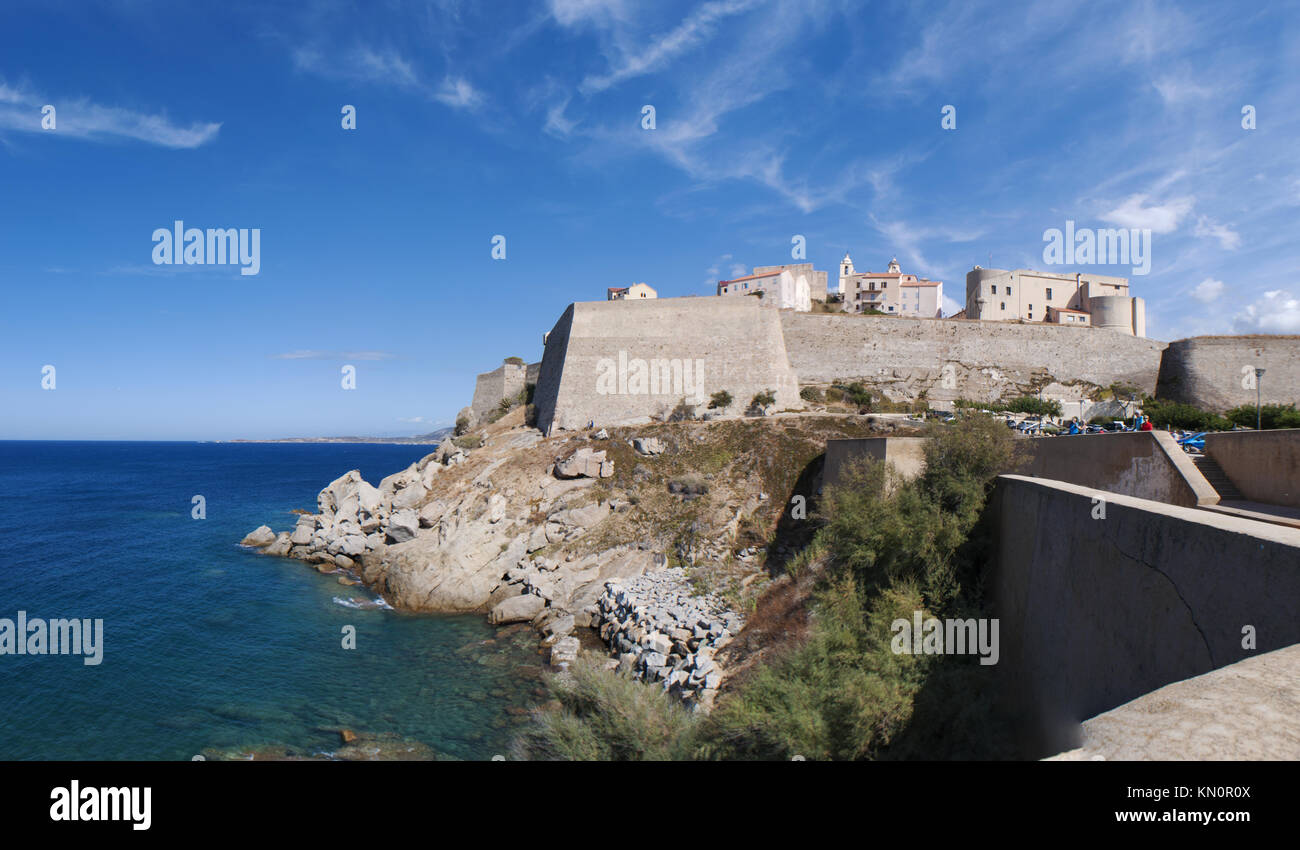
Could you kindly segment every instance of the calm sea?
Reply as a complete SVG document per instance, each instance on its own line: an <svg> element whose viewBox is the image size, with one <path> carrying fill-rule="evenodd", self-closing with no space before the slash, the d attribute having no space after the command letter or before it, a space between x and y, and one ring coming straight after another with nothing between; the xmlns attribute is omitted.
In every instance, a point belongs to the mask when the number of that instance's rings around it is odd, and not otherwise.
<svg viewBox="0 0 1300 850"><path fill-rule="evenodd" d="M0 534L6 553L0 565L0 618L88 618L104 620L104 661L87 667L78 656L0 656L0 759L188 759L204 751L285 747L304 754L335 752L340 746L339 729L421 742L441 757L483 759L504 751L538 692L536 638L522 631L502 637L479 616L427 616L364 607L376 598L363 587L347 587L299 562L257 555L236 545L245 534L264 522L278 531L293 528L295 507L314 511L316 494L327 482L354 467L373 483L431 451L431 447L390 445L47 442L0 442ZM342 648L343 626L356 626L357 649ZM191 518L195 495L205 497L206 519Z"/></svg>

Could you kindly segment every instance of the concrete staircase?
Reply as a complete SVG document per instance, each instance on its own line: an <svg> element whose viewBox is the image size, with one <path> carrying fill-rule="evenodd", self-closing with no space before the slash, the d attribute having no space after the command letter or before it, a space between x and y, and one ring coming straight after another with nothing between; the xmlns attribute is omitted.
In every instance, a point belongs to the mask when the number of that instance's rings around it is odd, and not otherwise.
<svg viewBox="0 0 1300 850"><path fill-rule="evenodd" d="M1244 497L1213 458L1205 454L1191 455L1194 464L1213 488L1218 492L1221 501L1243 501Z"/></svg>

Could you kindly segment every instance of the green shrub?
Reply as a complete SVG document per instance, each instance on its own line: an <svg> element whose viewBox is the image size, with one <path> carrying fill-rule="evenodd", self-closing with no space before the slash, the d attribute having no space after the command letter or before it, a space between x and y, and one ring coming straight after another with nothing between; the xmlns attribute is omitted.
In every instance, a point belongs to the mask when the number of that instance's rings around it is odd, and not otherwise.
<svg viewBox="0 0 1300 850"><path fill-rule="evenodd" d="M1059 401L1053 400L1041 399L1034 396L1021 396L1004 405L999 405L1000 409L1012 412L1038 416L1060 416L1062 412L1062 407Z"/></svg>
<svg viewBox="0 0 1300 850"><path fill-rule="evenodd" d="M724 409L732 405L733 399L730 393L724 390L720 390L712 394L708 405L709 409Z"/></svg>
<svg viewBox="0 0 1300 850"><path fill-rule="evenodd" d="M718 704L701 734L701 753L715 758L877 758L896 745L911 753L964 752L981 730L1004 728L994 715L989 676L973 659L893 654L891 624L922 610L922 617L979 617L982 609L980 570L987 557L987 532L979 523L997 474L1016 467L1016 443L1007 428L988 416L967 416L948 427L932 426L925 449L926 469L915 481L903 482L886 465L872 459L851 464L838 486L828 488L816 517L822 524L812 544L825 555L826 581L816 595L808 641L773 658ZM962 694L962 736L949 733L947 718L959 710L927 710L918 724L916 701L923 689ZM996 738L975 748L984 757L1007 742Z"/></svg>
<svg viewBox="0 0 1300 850"><path fill-rule="evenodd" d="M844 391L837 387L833 386L825 390L825 398L828 403L837 403L843 400L844 396Z"/></svg>
<svg viewBox="0 0 1300 850"><path fill-rule="evenodd" d="M524 758L539 760L648 761L676 761L693 757L697 746L696 738L700 715L688 711L676 697L668 695L662 688L648 686L625 675L602 669L602 663L583 655L572 665L568 679L557 676L548 677L547 686L557 704L535 713L533 726L525 731L515 747Z"/></svg>
<svg viewBox="0 0 1300 850"><path fill-rule="evenodd" d="M1148 398L1143 402L1142 411L1151 421L1154 427L1165 429L1180 429L1196 431L1230 430L1233 426L1231 421L1212 412L1203 410L1192 405L1168 401L1160 401ZM1251 407L1251 423L1253 427L1254 411Z"/></svg>
<svg viewBox="0 0 1300 850"><path fill-rule="evenodd" d="M1300 413L1294 405L1266 404L1259 407L1259 424L1262 429L1300 428ZM1255 405L1243 405L1227 411L1226 418L1229 422L1240 427L1255 428L1257 420Z"/></svg>
<svg viewBox="0 0 1300 850"><path fill-rule="evenodd" d="M469 434L464 436L454 437L452 443L458 447L464 449L475 449L481 447L483 444L482 436L478 434Z"/></svg>
<svg viewBox="0 0 1300 850"><path fill-rule="evenodd" d="M775 398L774 393L770 390L764 390L754 395L750 403L750 409L756 409L770 406L775 403Z"/></svg>
<svg viewBox="0 0 1300 850"><path fill-rule="evenodd" d="M453 433L454 436L459 436L465 433L469 429L470 425L468 415L462 414L457 417Z"/></svg>
<svg viewBox="0 0 1300 850"><path fill-rule="evenodd" d="M801 388L800 393L801 399L813 403L820 403L824 401L825 397L822 391L818 387L809 386Z"/></svg>

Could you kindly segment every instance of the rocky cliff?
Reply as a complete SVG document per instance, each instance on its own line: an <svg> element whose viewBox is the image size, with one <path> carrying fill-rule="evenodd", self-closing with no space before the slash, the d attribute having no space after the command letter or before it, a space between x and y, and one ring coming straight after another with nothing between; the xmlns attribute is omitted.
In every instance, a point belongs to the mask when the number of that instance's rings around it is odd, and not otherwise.
<svg viewBox="0 0 1300 850"><path fill-rule="evenodd" d="M422 459L372 485L353 470L330 482L319 494L315 513L301 516L295 528L277 533L264 525L242 541L269 554L303 561L345 583L362 581L398 609L423 612L485 612L493 623L532 622L544 635L556 663L576 656L578 628L603 629L606 642L637 675L692 694L715 689L720 673L697 655L702 645L710 658L741 626L739 613L768 582L770 559L783 553L763 550L780 522L788 521L793 495L812 496L816 464L827 438L887 433L894 427L866 417L793 415L710 422L667 423L547 437L525 424L521 408L456 443L449 440ZM671 567L681 568L662 581L638 582L640 576L662 574Z"/></svg>

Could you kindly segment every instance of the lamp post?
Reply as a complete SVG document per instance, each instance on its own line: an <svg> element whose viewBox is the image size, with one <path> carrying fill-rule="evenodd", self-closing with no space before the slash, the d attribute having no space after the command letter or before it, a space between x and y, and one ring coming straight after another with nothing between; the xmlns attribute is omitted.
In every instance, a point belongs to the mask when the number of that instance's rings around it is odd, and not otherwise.
<svg viewBox="0 0 1300 850"><path fill-rule="evenodd" d="M1261 423L1261 390L1260 386L1261 380L1265 372L1265 368L1255 367L1254 372L1256 377L1257 391L1257 431L1262 430Z"/></svg>

